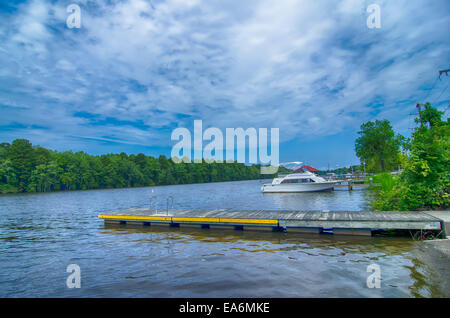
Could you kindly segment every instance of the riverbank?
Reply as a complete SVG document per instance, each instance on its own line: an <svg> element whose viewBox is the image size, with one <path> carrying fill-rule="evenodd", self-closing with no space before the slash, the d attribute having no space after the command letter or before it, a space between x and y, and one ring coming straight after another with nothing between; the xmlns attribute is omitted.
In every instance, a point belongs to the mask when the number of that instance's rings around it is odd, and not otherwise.
<svg viewBox="0 0 450 318"><path fill-rule="evenodd" d="M85 189L70 189L45 191L23 192L17 191L17 187L4 187L4 184L0 184L0 197L3 195L26 194L33 194L56 193L74 192L81 191L111 190L133 189L142 188L152 188L168 186L196 185L201 184L224 183L236 182L245 181L270 181L274 178L269 177L268 178L266 174L264 177L252 179L236 180L214 181L210 181L187 183L159 184L143 185L136 186L110 187L91 188Z"/></svg>
<svg viewBox="0 0 450 318"><path fill-rule="evenodd" d="M450 297L450 280L447 278L450 277L450 269L449 265L450 261L450 239L423 241L418 243L415 249L412 250L412 254L426 265L431 273L435 273L434 277L427 277L427 279L435 280L436 286L440 286L440 292L443 297Z"/></svg>
<svg viewBox="0 0 450 318"><path fill-rule="evenodd" d="M450 297L450 280L445 278L450 277L450 267L448 266L450 262L450 220L450 211L427 211L426 213L444 221L447 238L439 240L432 240L419 242L415 249L413 250L413 254L425 264L430 270L430 272L436 273L435 277L430 278L436 281L436 285L440 286L441 292L444 297Z"/></svg>

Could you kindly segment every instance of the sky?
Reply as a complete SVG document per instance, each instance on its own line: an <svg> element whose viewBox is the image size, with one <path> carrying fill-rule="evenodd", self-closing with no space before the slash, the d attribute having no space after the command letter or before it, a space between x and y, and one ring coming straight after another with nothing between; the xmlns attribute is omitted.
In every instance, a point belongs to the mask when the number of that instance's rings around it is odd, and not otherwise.
<svg viewBox="0 0 450 318"><path fill-rule="evenodd" d="M359 164L353 147L361 124L370 120L388 119L397 133L408 136L412 133L416 103L430 102L448 115L450 74L439 77L439 70L450 69L450 2L446 0L391 0L387 1L355 0L328 1L318 0L180 0L158 1L133 0L63 1L0 1L0 142L9 142L18 138L26 138L36 145L60 151L73 150L95 154L127 152L169 156L175 143L170 136L175 128L184 127L192 131L194 120L202 120L203 127L232 128L279 128L279 162L298 161L323 169ZM80 28L70 28L66 20L71 14L66 7L76 3L80 8ZM369 28L366 21L371 14L367 9L372 3L380 7L380 28Z"/></svg>

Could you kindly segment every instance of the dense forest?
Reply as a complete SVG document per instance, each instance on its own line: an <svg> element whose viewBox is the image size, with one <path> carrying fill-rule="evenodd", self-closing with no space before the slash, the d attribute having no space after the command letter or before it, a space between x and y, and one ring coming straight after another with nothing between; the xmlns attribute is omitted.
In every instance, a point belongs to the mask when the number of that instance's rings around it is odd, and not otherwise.
<svg viewBox="0 0 450 318"><path fill-rule="evenodd" d="M0 143L0 193L39 192L109 188L115 188L214 182L273 178L273 175L260 175L260 165L253 165L249 166L242 163L205 163L176 163L162 155L157 158L140 153L136 155L123 153L118 154L90 155L83 152L58 152L38 146L33 146L27 139L17 139L10 143Z"/></svg>

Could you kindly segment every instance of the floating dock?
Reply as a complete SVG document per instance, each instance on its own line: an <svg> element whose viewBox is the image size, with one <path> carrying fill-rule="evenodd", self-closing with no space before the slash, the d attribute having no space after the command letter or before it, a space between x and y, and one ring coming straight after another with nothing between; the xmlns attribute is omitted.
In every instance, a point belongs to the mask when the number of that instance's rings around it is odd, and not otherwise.
<svg viewBox="0 0 450 318"><path fill-rule="evenodd" d="M324 233L348 235L358 235L371 236L374 232L403 230L418 231L434 231L441 236L445 236L445 230L444 221L424 212L364 212L320 211L291 211L241 210L160 210L156 211L152 209L128 209L97 216L107 224L151 226L192 227L212 229L224 229L270 231L280 231L290 233Z"/></svg>

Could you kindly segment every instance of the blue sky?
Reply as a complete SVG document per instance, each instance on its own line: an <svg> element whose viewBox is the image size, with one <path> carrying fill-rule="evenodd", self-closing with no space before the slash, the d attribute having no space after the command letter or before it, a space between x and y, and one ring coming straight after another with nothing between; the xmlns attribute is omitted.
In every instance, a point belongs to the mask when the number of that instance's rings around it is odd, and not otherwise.
<svg viewBox="0 0 450 318"><path fill-rule="evenodd" d="M362 122L377 119L389 119L398 133L410 136L416 103L429 101L445 111L450 99L450 76L438 78L438 71L450 68L450 2L446 0L394 1L348 0L338 1L306 0L260 0L238 1L232 0L110 1L1 1L0 9L0 140L9 142L17 138L27 138L34 144L57 150L81 150L91 154L127 152L169 156L174 142L169 138L175 127L193 128L193 120L202 119L204 128L280 128L280 162L299 161L321 168L359 164L354 152L354 141ZM66 26L67 6L74 3L81 7L81 29L71 29ZM369 29L366 24L368 5L377 3L381 9L381 29Z"/></svg>

